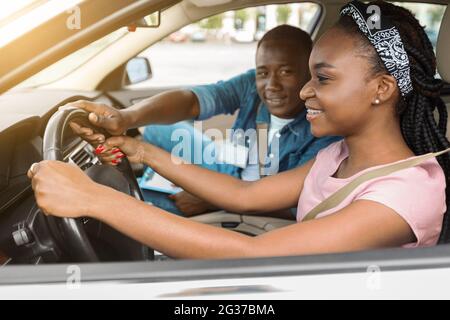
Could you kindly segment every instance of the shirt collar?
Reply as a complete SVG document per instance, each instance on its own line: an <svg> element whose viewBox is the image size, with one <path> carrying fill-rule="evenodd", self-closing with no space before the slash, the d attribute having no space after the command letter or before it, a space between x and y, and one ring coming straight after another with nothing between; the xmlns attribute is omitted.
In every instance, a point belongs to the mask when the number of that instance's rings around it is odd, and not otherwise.
<svg viewBox="0 0 450 320"><path fill-rule="evenodd" d="M298 136L300 133L300 126L306 121L306 109L304 109L296 118L296 119L284 127L280 132L280 133L284 133L288 130L290 130L293 134ZM260 103L259 107L257 112L256 123L265 123L270 124L270 113L264 103Z"/></svg>

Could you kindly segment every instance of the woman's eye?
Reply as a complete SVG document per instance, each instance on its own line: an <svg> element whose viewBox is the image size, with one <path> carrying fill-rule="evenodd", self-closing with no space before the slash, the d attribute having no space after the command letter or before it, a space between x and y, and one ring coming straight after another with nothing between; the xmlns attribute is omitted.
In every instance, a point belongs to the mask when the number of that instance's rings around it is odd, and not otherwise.
<svg viewBox="0 0 450 320"><path fill-rule="evenodd" d="M329 78L323 76L317 75L317 78L319 82L326 82L324 81L329 80Z"/></svg>

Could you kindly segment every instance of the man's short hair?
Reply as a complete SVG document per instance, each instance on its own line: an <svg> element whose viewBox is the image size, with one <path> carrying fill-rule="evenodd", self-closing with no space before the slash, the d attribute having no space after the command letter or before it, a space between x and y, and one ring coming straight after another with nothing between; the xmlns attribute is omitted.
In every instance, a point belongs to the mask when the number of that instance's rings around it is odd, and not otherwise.
<svg viewBox="0 0 450 320"><path fill-rule="evenodd" d="M296 27L284 24L286 25L281 25L274 28L268 31L258 43L258 48L266 41L287 41L298 44L300 49L307 50L307 52L311 52L312 48L312 41L310 35L301 29Z"/></svg>

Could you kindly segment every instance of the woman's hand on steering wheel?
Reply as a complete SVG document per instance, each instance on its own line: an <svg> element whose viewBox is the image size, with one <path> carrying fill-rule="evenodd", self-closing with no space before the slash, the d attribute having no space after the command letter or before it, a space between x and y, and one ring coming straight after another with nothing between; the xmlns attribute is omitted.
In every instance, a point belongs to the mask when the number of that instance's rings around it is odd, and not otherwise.
<svg viewBox="0 0 450 320"><path fill-rule="evenodd" d="M104 199L108 197L103 194L109 190L105 187L92 181L78 166L60 161L44 160L31 166L27 174L32 181L32 187L34 191L37 204L43 213L60 217L77 218L83 216L90 216L90 213L99 199Z"/></svg>

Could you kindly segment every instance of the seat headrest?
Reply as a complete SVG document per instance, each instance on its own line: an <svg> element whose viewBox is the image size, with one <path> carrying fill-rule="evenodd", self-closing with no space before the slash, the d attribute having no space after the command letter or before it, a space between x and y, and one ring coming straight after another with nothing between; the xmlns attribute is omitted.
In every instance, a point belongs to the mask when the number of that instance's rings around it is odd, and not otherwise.
<svg viewBox="0 0 450 320"><path fill-rule="evenodd" d="M444 81L450 82L450 9L448 6L443 18L440 28L437 44L437 64L439 73Z"/></svg>

